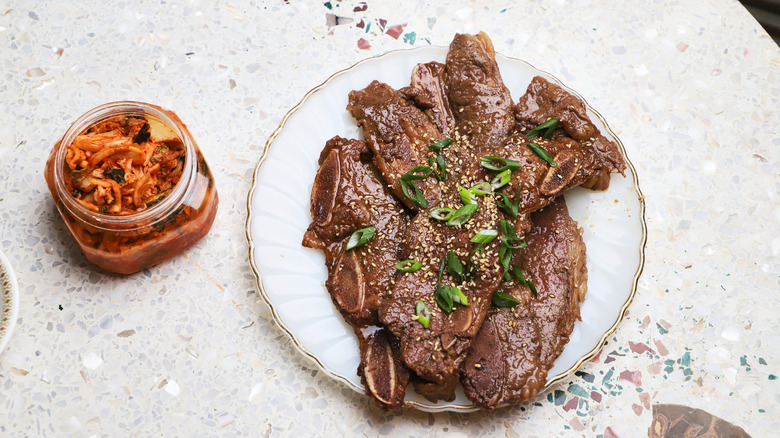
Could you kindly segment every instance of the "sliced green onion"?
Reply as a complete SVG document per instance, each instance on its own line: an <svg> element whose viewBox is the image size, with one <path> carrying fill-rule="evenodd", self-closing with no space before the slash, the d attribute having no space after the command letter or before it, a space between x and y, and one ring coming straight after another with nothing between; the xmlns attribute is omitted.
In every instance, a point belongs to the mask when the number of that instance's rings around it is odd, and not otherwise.
<svg viewBox="0 0 780 438"><path fill-rule="evenodd" d="M492 304L498 307L510 308L520 304L518 300L513 297L513 296L503 292L497 291L493 296L492 300Z"/></svg>
<svg viewBox="0 0 780 438"><path fill-rule="evenodd" d="M440 268L436 285L437 289L440 286L445 267L446 259L446 257L443 257L440 266Z"/></svg>
<svg viewBox="0 0 780 438"><path fill-rule="evenodd" d="M513 238L516 238L516 234L514 226L512 223L504 219L500 219L500 227L501 233L505 236Z"/></svg>
<svg viewBox="0 0 780 438"><path fill-rule="evenodd" d="M466 267L465 268L467 276L473 276L479 271L480 267L480 258L484 253L484 246L480 243L471 251L467 257ZM473 256L479 251L479 255L474 260Z"/></svg>
<svg viewBox="0 0 780 438"><path fill-rule="evenodd" d="M415 272L420 269L422 265L419 261L412 259L408 259L399 262L394 265L395 269L404 272L408 273Z"/></svg>
<svg viewBox="0 0 780 438"><path fill-rule="evenodd" d="M501 172L492 179L490 183L491 187L495 190L500 188L509 183L511 176L511 170L508 169Z"/></svg>
<svg viewBox="0 0 780 438"><path fill-rule="evenodd" d="M522 167L522 164L514 160L493 156L484 156L480 160L482 167L486 168L490 170L501 171L508 170L506 169L513 170L518 169Z"/></svg>
<svg viewBox="0 0 780 438"><path fill-rule="evenodd" d="M496 205L512 217L515 218L517 217L518 211L517 209L513 209L514 205L510 199L506 194L498 192L499 198L496 199ZM517 198L518 203L520 198L519 195Z"/></svg>
<svg viewBox="0 0 780 438"><path fill-rule="evenodd" d="M422 192L411 180L405 179L402 177L400 180L400 184L404 195L411 199L414 204L421 208L427 208L428 204Z"/></svg>
<svg viewBox="0 0 780 438"><path fill-rule="evenodd" d="M415 180L423 179L429 176L433 171L432 167L424 166L416 166L400 177L400 183L403 193L410 199L420 208L427 208L428 204L422 192L413 182Z"/></svg>
<svg viewBox="0 0 780 438"><path fill-rule="evenodd" d="M542 146L534 143L528 143L527 146L538 156L546 162L552 167L556 167L557 163Z"/></svg>
<svg viewBox="0 0 780 438"><path fill-rule="evenodd" d="M522 249L527 247L527 245L526 241L522 238L517 239L515 240L511 240L507 238L503 238L506 243L507 247L510 249ZM515 245L512 244L515 242L520 242L519 244Z"/></svg>
<svg viewBox="0 0 780 438"><path fill-rule="evenodd" d="M527 244L524 238L520 237L519 239L516 235L515 229L513 224L505 219L500 219L500 228L504 237L501 239L505 239L510 249L519 249L526 248ZM511 245L516 242L521 242L517 245Z"/></svg>
<svg viewBox="0 0 780 438"><path fill-rule="evenodd" d="M416 313L415 317L418 322L423 325L424 328L428 328L430 323L430 312L428 307L426 303L422 300L418 300L416 304Z"/></svg>
<svg viewBox="0 0 780 438"><path fill-rule="evenodd" d="M458 287L450 286L440 286L436 288L435 299L440 308L447 313L451 313L453 309L453 304L456 303L466 306L468 305L468 299Z"/></svg>
<svg viewBox="0 0 780 438"><path fill-rule="evenodd" d="M375 226L371 226L361 229L357 230L353 232L348 241L345 250L348 251L357 247L365 245L373 236L376 230Z"/></svg>
<svg viewBox="0 0 780 438"><path fill-rule="evenodd" d="M522 183L520 183L518 187L518 192L514 202L511 201L509 197L505 194L500 192L498 193L499 197L496 201L497 206L503 210L513 218L517 218L519 211L519 206L522 196Z"/></svg>
<svg viewBox="0 0 780 438"><path fill-rule="evenodd" d="M494 191L490 183L486 182L481 182L471 187L469 190L471 193L477 196L482 196L490 194Z"/></svg>
<svg viewBox="0 0 780 438"><path fill-rule="evenodd" d="M461 200L465 206L466 205L475 204L477 200L473 193L468 189L466 189L460 186L458 186L458 188Z"/></svg>
<svg viewBox="0 0 780 438"><path fill-rule="evenodd" d="M560 119L555 118L551 118L546 121L532 129L526 134L526 138L529 140L539 137L541 132L541 131L547 130L541 135L542 139L549 139L557 125Z"/></svg>
<svg viewBox="0 0 780 438"><path fill-rule="evenodd" d="M502 237L502 242L506 244L506 246L510 249L522 249L527 247L527 243L525 242L524 238L514 238L514 239L506 237ZM513 244L516 242L520 242L519 244L515 245Z"/></svg>
<svg viewBox="0 0 780 438"><path fill-rule="evenodd" d="M447 258L447 268L448 272L453 279L459 284L463 283L465 275L464 271L464 267L454 252L450 250L448 250L446 258Z"/></svg>
<svg viewBox="0 0 780 438"><path fill-rule="evenodd" d="M509 274L513 248L514 249L521 249L527 247L527 244L523 238L517 238L514 225L505 219L500 219L500 229L503 235L499 249L499 260L504 272L505 279Z"/></svg>
<svg viewBox="0 0 780 438"><path fill-rule="evenodd" d="M511 260L512 256L512 252L507 243L506 238L502 238L501 243L499 249L499 260L502 267L505 275L507 274L510 268Z"/></svg>
<svg viewBox="0 0 780 438"><path fill-rule="evenodd" d="M442 221L447 221L451 219L454 214L455 214L456 210L451 208L445 207L440 207L434 209L429 212L429 217Z"/></svg>
<svg viewBox="0 0 780 438"><path fill-rule="evenodd" d="M453 143L455 142L455 140L451 138L447 138L440 140L428 146L431 150L438 151L447 147Z"/></svg>
<svg viewBox="0 0 780 438"><path fill-rule="evenodd" d="M453 302L461 304L465 306L469 305L468 304L468 299L464 293L457 287L450 287L450 291L452 295L453 299Z"/></svg>
<svg viewBox="0 0 780 438"><path fill-rule="evenodd" d="M483 229L478 232L475 236L470 239L471 242L482 244L486 244L490 242L495 239L498 235L498 231L490 229Z"/></svg>
<svg viewBox="0 0 780 438"><path fill-rule="evenodd" d="M463 206L457 210L454 214L452 218L447 221L447 225L452 226L457 226L462 225L468 222L471 218L477 211L479 207L477 204L469 204Z"/></svg>
<svg viewBox="0 0 780 438"><path fill-rule="evenodd" d="M535 286L531 280L525 278L521 269L517 266L513 266L513 273L516 279L519 283L528 287L531 291L534 297L537 297L537 290Z"/></svg>
<svg viewBox="0 0 780 438"><path fill-rule="evenodd" d="M452 313L453 303L453 297L451 289L449 286L439 286L436 290L435 295L435 299L437 303L441 309L448 313Z"/></svg>
<svg viewBox="0 0 780 438"><path fill-rule="evenodd" d="M440 181L446 181L447 172L446 168L446 164L442 155L440 153L434 160L434 156L430 156L428 160L429 165L433 170L433 175Z"/></svg>
<svg viewBox="0 0 780 438"><path fill-rule="evenodd" d="M406 178L410 180L414 180L423 179L429 176L433 172L432 168L428 166L418 165L413 168L401 177Z"/></svg>

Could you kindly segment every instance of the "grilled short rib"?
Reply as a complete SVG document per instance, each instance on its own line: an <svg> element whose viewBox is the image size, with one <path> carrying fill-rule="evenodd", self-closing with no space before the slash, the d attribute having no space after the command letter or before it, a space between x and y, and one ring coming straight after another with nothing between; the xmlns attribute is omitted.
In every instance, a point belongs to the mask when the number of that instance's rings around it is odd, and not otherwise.
<svg viewBox="0 0 780 438"><path fill-rule="evenodd" d="M400 93L388 85L374 80L364 90L356 90L349 93L349 102L347 108L361 128L367 144L374 154L374 162L391 191L411 209L417 211L425 207L416 204L404 194L401 183L401 177L417 166L426 165L429 151L428 146L444 138L442 134L423 111L412 104ZM415 181L428 203L437 202L440 198L440 188L433 178Z"/></svg>
<svg viewBox="0 0 780 438"><path fill-rule="evenodd" d="M359 373L363 379L367 394L383 409L397 409L402 405L409 376L408 370L397 358L397 340L383 328L378 327L377 308L391 284L399 254L398 242L407 222L400 204L388 191L370 160L371 154L363 141L335 137L328 141L320 156L320 168L315 178L311 198L312 223L304 236L303 246L322 249L325 253L328 276L326 286L336 307L358 336L361 352L361 362ZM363 246L346 251L346 243L353 232L370 226L376 227L375 235Z"/></svg>
<svg viewBox="0 0 780 438"><path fill-rule="evenodd" d="M515 106L515 116L519 125L531 128L552 118L559 118L559 126L564 134L580 144L587 160L582 163L580 172L588 176L582 183L583 187L595 190L607 190L611 173L617 171L622 174L626 168L623 157L616 143L606 138L592 122L587 114L584 102L561 87L538 76L533 78L526 91Z"/></svg>
<svg viewBox="0 0 780 438"><path fill-rule="evenodd" d="M584 298L587 287L586 249L576 222L569 215L564 199L560 197L556 201L531 215L532 229L527 235L527 248L514 250L513 261L535 285L539 295L534 296L528 287L514 282L503 283L499 289L515 297L521 303L513 307L492 307L472 346L472 351L462 365L461 380L467 395L477 406L490 410L500 405L534 397L545 384L547 373L567 343L575 322L580 316L579 304Z"/></svg>
<svg viewBox="0 0 780 438"><path fill-rule="evenodd" d="M500 216L495 201L490 195L478 200L479 209L465 225L449 226L429 216L434 207L446 207L457 209L463 205L458 187L468 188L478 183L489 181L493 175L480 165L480 158L488 154L494 144L499 144L514 125L511 98L501 79L492 45L485 34L474 35L457 34L450 45L442 81L429 80L428 91L437 103L449 102L455 123L455 143L441 152L447 164L448 177L441 185L441 201L420 212L411 221L404 235L401 259L413 258L424 265L419 271L399 276L391 294L383 302L379 311L380 320L401 340L402 359L418 376L435 384L450 387L488 310L491 297L501 280L501 271L498 262L498 240L485 245L480 260L481 269L471 277L459 283L446 272L439 276L443 260L450 251L463 263L477 245L469 240L480 230L498 230ZM435 301L437 285L458 286L468 299L468 306L455 305L451 313L443 311ZM426 328L413 319L415 306L419 300L425 301L431 312L430 326ZM416 75L421 75L420 69L431 70L442 78L437 66L417 66Z"/></svg>

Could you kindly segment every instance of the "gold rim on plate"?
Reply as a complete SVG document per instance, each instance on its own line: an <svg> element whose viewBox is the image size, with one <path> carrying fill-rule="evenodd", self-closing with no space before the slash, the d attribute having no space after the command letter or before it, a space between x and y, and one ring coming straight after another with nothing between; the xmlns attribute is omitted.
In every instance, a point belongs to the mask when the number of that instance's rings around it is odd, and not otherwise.
<svg viewBox="0 0 780 438"><path fill-rule="evenodd" d="M255 277L257 289L264 302L268 305L277 324L289 337L298 351L317 364L324 373L362 394L364 389L347 378L335 372L328 367L316 356L307 350L299 341L296 336L282 320L263 286L262 280L254 258L255 248L250 229L253 215L252 200L256 186L258 173L267 156L271 146L289 119L309 98L336 78L365 63L393 54L431 48L432 46L395 50L364 59L344 69L337 71L320 84L306 93L300 101L285 114L280 123L267 140L253 172L253 180L247 196L247 218L245 232L249 247L249 261ZM562 83L558 78L547 72L539 69L524 60L497 54L502 57L525 64L532 69L541 73L584 102L586 109L596 115L608 133L616 142L631 174L639 205L641 232L639 252L639 264L632 281L630 294L619 311L617 319L602 336L594 348L582 356L568 369L548 379L542 391L569 376L585 362L593 358L601 349L609 336L613 334L622 320L636 293L639 279L644 268L647 233L644 196L640 189L636 169L628 157L623 144L617 136L610 128L603 116L597 111L578 93ZM447 404L430 406L422 405L414 401L405 400L404 407L415 408L430 412L451 411L467 412L477 410L473 404L468 406Z"/></svg>
<svg viewBox="0 0 780 438"><path fill-rule="evenodd" d="M15 276L10 264L10 262L2 251L0 251L0 354L2 354L9 341L16 323L19 307L18 284Z"/></svg>

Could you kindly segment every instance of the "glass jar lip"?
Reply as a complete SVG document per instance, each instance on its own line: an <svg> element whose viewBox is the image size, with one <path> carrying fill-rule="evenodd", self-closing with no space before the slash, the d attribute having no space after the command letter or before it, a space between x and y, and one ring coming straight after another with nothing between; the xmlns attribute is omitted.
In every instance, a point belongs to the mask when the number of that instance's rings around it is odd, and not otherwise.
<svg viewBox="0 0 780 438"><path fill-rule="evenodd" d="M187 190L188 182L195 173L196 166L194 141L183 122L171 111L149 103L134 101L116 101L100 105L84 113L72 123L58 143L53 165L54 183L59 194L60 199L67 209L78 216L87 217L99 224L110 225L128 225L153 219L178 207L179 203ZM181 178L175 185L173 190L158 203L140 212L124 215L111 215L93 211L80 204L66 191L64 181L63 168L68 145L72 143L75 137L91 126L110 117L123 114L132 115L146 115L157 119L175 132L184 145L185 151L185 161Z"/></svg>

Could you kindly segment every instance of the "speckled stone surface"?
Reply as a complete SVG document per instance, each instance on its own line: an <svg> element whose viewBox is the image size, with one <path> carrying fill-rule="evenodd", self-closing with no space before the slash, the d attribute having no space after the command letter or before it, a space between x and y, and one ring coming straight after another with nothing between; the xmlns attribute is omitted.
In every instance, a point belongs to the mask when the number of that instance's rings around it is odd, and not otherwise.
<svg viewBox="0 0 780 438"><path fill-rule="evenodd" d="M780 50L739 3L730 0L622 2L314 2L282 0L265 2L10 1L0 4L0 249L8 256L18 277L22 302L15 332L0 360L0 436L151 436L359 436L563 436L646 437L654 403L677 403L706 410L760 438L780 430L780 331L777 324L780 286ZM487 31L500 53L524 59L556 76L583 95L603 115L626 146L646 198L648 234L645 269L628 315L596 359L583 365L577 375L552 387L535 401L489 413L431 414L410 410L384 415L362 396L326 376L297 352L256 293L245 236L246 200L254 166L270 133L305 93L335 72L369 56L409 46L447 45L455 32ZM126 99L148 101L174 110L191 129L216 177L221 206L214 227L205 239L173 260L132 276L109 275L86 263L57 213L41 175L49 149L78 115L104 102Z"/></svg>

